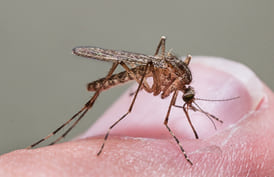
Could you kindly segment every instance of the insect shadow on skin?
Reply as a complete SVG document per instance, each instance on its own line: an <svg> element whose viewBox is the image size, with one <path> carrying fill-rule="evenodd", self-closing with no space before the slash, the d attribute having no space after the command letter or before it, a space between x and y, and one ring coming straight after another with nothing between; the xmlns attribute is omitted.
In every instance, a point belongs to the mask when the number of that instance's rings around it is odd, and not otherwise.
<svg viewBox="0 0 274 177"><path fill-rule="evenodd" d="M195 98L195 89L189 85L192 80L192 75L188 66L191 60L191 55L187 56L184 61L175 56L171 52L165 53L165 45L166 37L162 36L156 50L155 55L147 55L124 51L105 49L97 47L77 47L73 49L73 54L87 58L96 59L104 61L113 62L112 66L109 71L106 77L97 80L87 84L87 90L95 92L91 99L75 114L67 121L47 136L41 139L28 147L27 148L32 148L54 135L76 118L75 122L58 138L49 145L52 145L58 142L66 136L77 124L92 107L101 92L110 88L133 80L138 83L138 87L136 91L132 93L133 98L128 111L110 126L105 136L97 155L100 155L108 138L110 131L114 127L131 112L138 94L141 89L149 93L153 93L154 96L161 95L162 100L171 95L172 97L164 121L165 126L178 145L186 160L192 165L192 164L179 140L168 125L169 117L172 107L182 108L185 114L189 124L197 140L199 138L188 113L189 110L201 112L207 116L216 128L214 120L223 123L219 118L203 110L194 100L217 101L226 101L235 99L239 97L220 100L211 100ZM179 92L183 93L182 98L184 102L183 106L175 104ZM116 74L113 74L119 64L126 70ZM147 78L152 78L152 85L148 84Z"/></svg>

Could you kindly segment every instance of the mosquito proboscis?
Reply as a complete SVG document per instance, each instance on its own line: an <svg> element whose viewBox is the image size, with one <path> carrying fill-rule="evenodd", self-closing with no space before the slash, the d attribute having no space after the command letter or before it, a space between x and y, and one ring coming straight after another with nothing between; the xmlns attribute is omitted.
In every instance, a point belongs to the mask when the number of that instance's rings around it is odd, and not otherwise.
<svg viewBox="0 0 274 177"><path fill-rule="evenodd" d="M75 114L67 121L47 136L26 148L32 148L54 135L75 119L75 122L58 138L49 145L52 145L58 142L68 134L92 107L98 97L102 91L123 83L133 80L138 83L138 87L134 94L132 101L127 112L111 125L105 135L101 146L97 154L100 155L105 145L107 139L112 128L125 118L132 110L139 91L144 90L149 93L153 93L153 96L160 95L163 100L172 94L172 97L164 120L164 124L173 138L174 138L185 158L191 165L193 164L186 153L178 138L177 138L168 124L170 112L172 107L178 107L183 109L189 124L196 138L199 138L188 113L189 110L201 112L207 116L214 124L213 120L222 123L222 120L211 114L203 110L195 101L195 92L194 88L190 86L192 79L191 71L188 66L191 60L191 55L187 56L184 61L175 56L170 52L166 52L165 45L166 37L162 36L156 50L155 55L148 55L124 51L105 49L97 47L91 47L87 46L81 47L77 47L73 49L73 54L88 58L101 60L111 62L113 63L106 77L99 79L88 84L87 87L88 91L92 91L95 92L91 99ZM183 93L182 100L183 98L184 104L182 105L176 105L176 100L179 92ZM126 70L115 75L114 72L119 64ZM152 84L148 84L148 78L152 78L153 82ZM237 97L224 100L214 100L217 101L225 101L239 98Z"/></svg>

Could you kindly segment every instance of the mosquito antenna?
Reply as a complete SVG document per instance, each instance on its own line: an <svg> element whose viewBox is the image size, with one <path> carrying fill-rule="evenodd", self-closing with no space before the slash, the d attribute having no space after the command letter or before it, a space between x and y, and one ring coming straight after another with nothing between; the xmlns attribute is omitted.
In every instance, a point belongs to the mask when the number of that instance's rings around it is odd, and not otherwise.
<svg viewBox="0 0 274 177"><path fill-rule="evenodd" d="M195 100L208 101L229 101L234 100L240 98L240 96L237 96L237 97L222 99L207 99L199 98L195 98Z"/></svg>

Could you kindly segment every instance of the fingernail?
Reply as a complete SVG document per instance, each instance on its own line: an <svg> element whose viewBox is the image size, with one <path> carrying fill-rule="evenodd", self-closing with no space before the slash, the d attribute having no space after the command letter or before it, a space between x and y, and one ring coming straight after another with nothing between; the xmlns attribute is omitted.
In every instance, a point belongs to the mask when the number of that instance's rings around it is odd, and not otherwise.
<svg viewBox="0 0 274 177"><path fill-rule="evenodd" d="M196 102L202 110L211 114L223 121L223 123L213 120L218 130L216 130L211 120L204 114L200 112L189 110L189 114L194 127L201 139L212 136L224 129L231 124L235 124L242 119L250 112L259 108L264 98L263 85L256 75L247 67L239 63L224 59L211 57L193 57L189 65L192 73L193 80L190 85L194 88L196 93L195 97L208 100L224 100L222 101L208 101L196 100ZM155 96L142 90L138 95L132 110L124 119L111 129L110 135L134 137L157 138L169 138L170 135L163 123L167 112L171 97L163 99L159 96ZM93 126L85 133L80 138L95 136L104 135L111 125L127 112L132 101L133 97L131 93L135 91L138 86L134 85L125 93L121 97L117 102L113 104ZM179 108L173 107L170 115L168 124L177 136L192 139L196 138L185 116L183 109ZM178 95L176 105L183 105L182 94ZM240 98L228 101L223 101L235 97Z"/></svg>

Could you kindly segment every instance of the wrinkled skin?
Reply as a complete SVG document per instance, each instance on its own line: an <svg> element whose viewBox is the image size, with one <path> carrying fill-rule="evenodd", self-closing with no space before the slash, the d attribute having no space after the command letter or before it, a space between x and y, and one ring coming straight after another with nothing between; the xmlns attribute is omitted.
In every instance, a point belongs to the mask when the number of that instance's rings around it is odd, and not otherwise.
<svg viewBox="0 0 274 177"><path fill-rule="evenodd" d="M209 57L194 57L190 64L193 76L192 85L196 91L196 97L210 99L222 99L240 96L240 98L232 101L211 102L207 101L196 101L204 110L222 119L224 123L215 122L217 131L206 116L200 113L189 111L192 120L200 139L196 140L187 122L182 109L173 107L169 121L169 125L179 139L192 163L193 167L187 162L174 140L169 134L163 123L169 103L170 97L162 100L142 91L138 96L132 112L126 119L113 128L101 155L97 158L96 154L102 143L104 134L109 126L127 111L133 97L129 95L137 86L130 89L80 138L76 140L51 146L29 150L22 149L2 155L0 159L0 176L270 176L274 174L274 108L273 110L274 100L273 92L260 81L255 74L243 65L226 60ZM180 95L177 100L178 106L183 104ZM84 118L90 118L91 114Z"/></svg>

